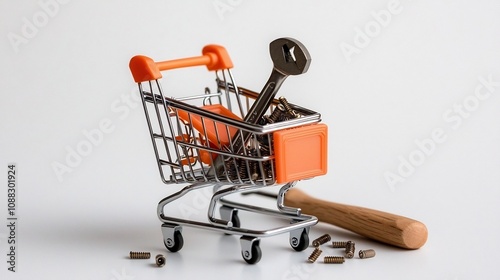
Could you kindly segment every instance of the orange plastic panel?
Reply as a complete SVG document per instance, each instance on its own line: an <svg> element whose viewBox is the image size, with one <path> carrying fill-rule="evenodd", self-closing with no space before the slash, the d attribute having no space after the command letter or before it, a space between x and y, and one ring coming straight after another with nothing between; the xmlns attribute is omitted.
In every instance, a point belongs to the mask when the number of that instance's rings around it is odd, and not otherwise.
<svg viewBox="0 0 500 280"><path fill-rule="evenodd" d="M276 183L284 183L304 179L326 174L327 172L327 126L324 124L316 124L285 130L273 133L275 157Z"/></svg>
<svg viewBox="0 0 500 280"><path fill-rule="evenodd" d="M217 154L216 153L212 153L208 151L201 149L199 151L200 159L203 163L207 164L211 164L213 159L214 161L217 156ZM208 146L211 148L218 149L218 146L209 141L208 142L204 140L204 137L200 134L199 140L202 145Z"/></svg>
<svg viewBox="0 0 500 280"><path fill-rule="evenodd" d="M206 135L209 141L214 144L218 145L219 141L223 145L229 145L229 141L233 136L236 133L237 129L231 126L227 131L225 124L218 122L205 118L203 120L205 125L206 131L204 129L203 124L201 120L201 116L192 113L190 120L188 112L179 109L178 112L179 118L187 122L192 122L192 126L203 135L207 134ZM230 111L230 110L219 104L210 105L202 106L201 108L206 110L220 115L226 117L237 120L241 120L242 119ZM217 132L219 137L217 139Z"/></svg>

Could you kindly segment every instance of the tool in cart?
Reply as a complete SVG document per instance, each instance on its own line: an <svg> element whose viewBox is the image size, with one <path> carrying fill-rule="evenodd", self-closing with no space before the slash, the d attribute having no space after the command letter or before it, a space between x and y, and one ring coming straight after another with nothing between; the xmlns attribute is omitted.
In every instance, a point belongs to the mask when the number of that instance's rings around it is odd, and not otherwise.
<svg viewBox="0 0 500 280"><path fill-rule="evenodd" d="M270 76L259 96L248 111L244 121L250 123L257 123L268 109L282 84L289 75L299 75L307 72L311 62L311 58L308 51L302 43L292 38L281 38L275 40L270 43L270 55L273 62L273 68Z"/></svg>
<svg viewBox="0 0 500 280"><path fill-rule="evenodd" d="M267 113L271 113L281 102L273 97L287 75L295 75L306 71L310 62L309 54L297 40L281 37L270 44L271 55L276 67L268 83L261 94L237 86L230 70L234 66L224 47L216 45L208 45L203 48L201 56L156 62L151 58L140 55L132 58L129 65L134 79L138 86L158 168L162 181L166 184L187 184L182 188L161 200L157 207L157 214L160 221L164 244L170 252L180 251L184 242L182 231L184 226L212 230L234 235L240 235L241 254L246 263L253 264L261 260L260 238L289 233L289 243L294 250L303 251L309 246L309 229L319 221L316 217L302 213L296 208L283 206L283 195L277 198L277 209L269 209L223 199L227 195L255 190L263 187L280 185L283 194L300 180L326 174L327 168L327 126L321 123L321 114L291 103L286 105L299 117L268 124L257 124L258 119ZM205 89L203 94L175 98L166 96L161 85L162 71L194 66L206 66L209 71L216 72L216 92ZM207 210L207 223L169 215L165 208L172 202L195 190L211 187L214 191ZM268 229L256 229L242 226L238 216L240 210L285 219L286 225ZM223 172L212 175L215 164L223 158ZM282 70L280 63L290 64ZM304 143L307 148L307 157L304 156ZM214 211L220 205L218 216Z"/></svg>
<svg viewBox="0 0 500 280"><path fill-rule="evenodd" d="M307 72L311 62L310 54L303 44L297 40L292 38L280 38L271 42L269 48L271 58L273 62L273 68L270 76L257 98L245 116L244 121L251 124L257 124L261 119L269 108L273 100L285 79L291 75L299 75ZM237 133L232 140L229 149L232 153L241 154L245 146L250 139L251 134L244 131L241 133ZM219 174L224 171L223 166L225 157L218 157L215 161L214 168L209 173L215 172Z"/></svg>
<svg viewBox="0 0 500 280"><path fill-rule="evenodd" d="M304 213L318 217L319 221L325 222L351 231L377 241L406 249L418 249L426 243L428 234L426 226L421 222L405 217L389 213L367 208L343 204L317 199L308 195L299 189L290 189L286 194L284 202L287 206L300 208ZM242 193L244 194L257 194L275 198L278 196L268 192L258 191L253 192Z"/></svg>

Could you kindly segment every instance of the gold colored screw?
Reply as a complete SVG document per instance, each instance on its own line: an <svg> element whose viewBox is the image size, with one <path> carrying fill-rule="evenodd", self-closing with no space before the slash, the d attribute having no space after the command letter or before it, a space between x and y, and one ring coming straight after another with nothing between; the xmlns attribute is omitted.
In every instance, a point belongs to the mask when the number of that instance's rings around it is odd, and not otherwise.
<svg viewBox="0 0 500 280"><path fill-rule="evenodd" d="M359 256L361 259L370 258L374 257L376 255L375 250L371 249L366 249L368 250L360 250L359 252Z"/></svg>
<svg viewBox="0 0 500 280"><path fill-rule="evenodd" d="M314 263L321 254L322 252L323 251L318 248L315 248L314 250L309 257L308 260L310 263Z"/></svg>
<svg viewBox="0 0 500 280"><path fill-rule="evenodd" d="M347 241L332 241L332 247L335 248L345 248L347 243Z"/></svg>
<svg viewBox="0 0 500 280"><path fill-rule="evenodd" d="M282 96L278 98L278 99L281 105L283 105L284 108L286 112L292 116L292 118L296 118L300 116L299 115L295 110L293 110L288 102L285 97Z"/></svg>
<svg viewBox="0 0 500 280"><path fill-rule="evenodd" d="M281 116L285 113L285 109L283 105L282 104L278 104L274 109L271 114L267 119L269 123L275 123L279 121Z"/></svg>
<svg viewBox="0 0 500 280"><path fill-rule="evenodd" d="M156 265L159 267L163 267L165 265L166 261L165 257L161 254L159 254L155 257L156 263Z"/></svg>
<svg viewBox="0 0 500 280"><path fill-rule="evenodd" d="M345 262L345 261L344 257L340 256L325 256L324 259L324 263L333 264L341 264Z"/></svg>
<svg viewBox="0 0 500 280"><path fill-rule="evenodd" d="M355 243L351 241L346 242L345 253L346 258L350 258L349 259L353 258L355 250Z"/></svg>
<svg viewBox="0 0 500 280"><path fill-rule="evenodd" d="M130 251L130 255L129 253L131 259L149 259L150 257L150 252L136 252Z"/></svg>
<svg viewBox="0 0 500 280"><path fill-rule="evenodd" d="M319 247L320 245L324 244L329 241L331 240L331 236L329 234L325 234L312 241L312 245L315 247Z"/></svg>

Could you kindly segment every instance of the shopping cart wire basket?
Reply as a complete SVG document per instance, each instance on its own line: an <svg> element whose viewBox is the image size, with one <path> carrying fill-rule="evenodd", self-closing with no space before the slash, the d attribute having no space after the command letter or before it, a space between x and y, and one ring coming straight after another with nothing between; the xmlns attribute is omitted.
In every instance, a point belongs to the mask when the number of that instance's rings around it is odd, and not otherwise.
<svg viewBox="0 0 500 280"><path fill-rule="evenodd" d="M180 190L162 199L158 204L157 213L162 225L164 244L172 252L179 251L183 245L182 227L186 226L213 230L234 235L241 235L241 252L244 260L252 265L261 259L260 238L290 232L290 243L293 249L301 251L309 246L309 229L318 222L316 217L302 214L300 209L284 206L285 193L300 180L327 174L327 126L321 122L321 114L291 103L286 103L288 110L293 110L295 117L284 117L278 120L276 110L283 112L282 100L274 99L268 110L269 116L274 116L270 121L251 124L243 121L245 115L259 94L250 90L237 86L231 71L233 64L225 48L217 45L208 45L203 48L201 56L157 62L146 56L133 56L129 65L134 79L138 86L160 175L164 184L188 184ZM162 71L191 66L206 66L209 71L215 72L215 90L205 89L201 94L182 97L167 97L161 86ZM207 210L208 222L203 222L167 216L165 206L192 191L211 186L214 192ZM230 194L253 191L259 188L281 185L277 200L277 209L269 209L223 199ZM242 227L238 216L239 210L278 217L290 221L288 225L264 230L259 230ZM220 204L219 215L215 211Z"/></svg>

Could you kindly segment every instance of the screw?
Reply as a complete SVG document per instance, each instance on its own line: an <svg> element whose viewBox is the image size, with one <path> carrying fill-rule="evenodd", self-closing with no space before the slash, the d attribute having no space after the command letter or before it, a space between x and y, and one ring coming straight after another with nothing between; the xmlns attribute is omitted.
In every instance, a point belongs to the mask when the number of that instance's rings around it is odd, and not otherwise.
<svg viewBox="0 0 500 280"><path fill-rule="evenodd" d="M250 170L251 180L257 180L259 176L258 170L259 172L259 163L256 161L251 161L250 164ZM258 157L259 153L256 148L252 148L251 150L250 148L250 155L254 157Z"/></svg>
<svg viewBox="0 0 500 280"><path fill-rule="evenodd" d="M278 99L281 105L283 105L284 108L287 113L293 117L291 118L298 118L300 115L294 110L293 110L288 102L285 97L282 96L278 98Z"/></svg>
<svg viewBox="0 0 500 280"><path fill-rule="evenodd" d="M321 254L322 252L319 248L315 248L314 250L309 257L308 260L310 263L314 263Z"/></svg>
<svg viewBox="0 0 500 280"><path fill-rule="evenodd" d="M374 250L372 249L369 249L365 250L360 250L359 252L359 256L361 259L370 258L374 257L376 254Z"/></svg>
<svg viewBox="0 0 500 280"><path fill-rule="evenodd" d="M345 262L345 261L344 257L340 256L325 256L324 259L324 263L333 264L341 264Z"/></svg>
<svg viewBox="0 0 500 280"><path fill-rule="evenodd" d="M285 114L285 109L283 105L282 104L278 104L274 109L271 114L267 119L269 123L274 123L278 122L283 114L284 112Z"/></svg>
<svg viewBox="0 0 500 280"><path fill-rule="evenodd" d="M325 234L312 241L312 244L314 247L318 247L323 244L331 240L331 236L329 234Z"/></svg>
<svg viewBox="0 0 500 280"><path fill-rule="evenodd" d="M353 258L355 250L355 243L351 241L346 242L345 253L346 258L350 258L349 259Z"/></svg>
<svg viewBox="0 0 500 280"><path fill-rule="evenodd" d="M335 248L345 248L347 243L347 241L332 241L332 247Z"/></svg>
<svg viewBox="0 0 500 280"><path fill-rule="evenodd" d="M136 252L130 251L129 255L131 259L149 259L150 257L150 252Z"/></svg>
<svg viewBox="0 0 500 280"><path fill-rule="evenodd" d="M159 267L163 267L165 265L166 261L165 257L161 254L159 254L155 257L156 263L156 265Z"/></svg>

